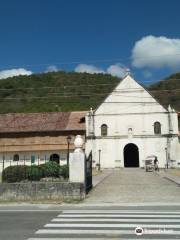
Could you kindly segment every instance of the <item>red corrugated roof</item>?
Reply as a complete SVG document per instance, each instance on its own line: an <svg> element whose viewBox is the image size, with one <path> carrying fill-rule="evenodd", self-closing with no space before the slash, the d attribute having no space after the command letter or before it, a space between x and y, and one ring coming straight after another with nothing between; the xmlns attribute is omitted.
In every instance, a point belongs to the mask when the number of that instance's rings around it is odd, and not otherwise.
<svg viewBox="0 0 180 240"><path fill-rule="evenodd" d="M1 133L6 132L38 132L53 131L74 130L85 130L85 123L80 120L84 118L87 112L83 111L84 112L55 112L33 113L18 113L0 114L0 131Z"/></svg>

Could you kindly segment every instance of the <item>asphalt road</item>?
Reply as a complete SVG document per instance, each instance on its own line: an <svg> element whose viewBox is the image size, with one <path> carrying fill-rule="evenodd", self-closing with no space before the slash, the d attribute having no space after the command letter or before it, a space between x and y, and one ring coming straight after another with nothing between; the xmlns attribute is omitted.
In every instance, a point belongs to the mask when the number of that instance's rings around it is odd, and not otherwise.
<svg viewBox="0 0 180 240"><path fill-rule="evenodd" d="M144 224L149 227L153 223L156 230L158 229L156 225L161 224L168 225L168 230L179 231L178 235L174 233L171 235L156 235L141 237L141 239L180 239L180 206L131 206L103 206L99 207L95 206L70 205L58 206L45 206L41 205L37 206L30 205L28 206L0 206L0 240L20 240L51 239L96 239L136 239L140 236L130 233L136 226ZM151 215L155 216L152 220Z"/></svg>
<svg viewBox="0 0 180 240"><path fill-rule="evenodd" d="M35 210L35 211L24 209L22 207L22 211L17 210L15 211L0 210L0 240L23 240L27 239L31 236L32 236L34 232L50 221L53 217L57 215L60 211L55 212L42 210L40 211Z"/></svg>

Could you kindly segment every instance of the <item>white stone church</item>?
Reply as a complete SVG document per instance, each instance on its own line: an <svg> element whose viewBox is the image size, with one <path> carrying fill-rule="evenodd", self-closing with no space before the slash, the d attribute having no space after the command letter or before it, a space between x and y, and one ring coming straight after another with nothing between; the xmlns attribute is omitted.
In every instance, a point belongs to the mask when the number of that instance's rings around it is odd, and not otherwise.
<svg viewBox="0 0 180 240"><path fill-rule="evenodd" d="M170 107L167 109L160 104L149 92L129 75L125 77L96 110L91 110L86 117L86 151L87 155L92 149L94 167L99 163L101 168L132 167L144 167L144 160L149 156L153 155L157 156L159 163L159 167L163 168L167 166L172 167L180 167L180 144L178 138L178 119L176 111Z"/></svg>

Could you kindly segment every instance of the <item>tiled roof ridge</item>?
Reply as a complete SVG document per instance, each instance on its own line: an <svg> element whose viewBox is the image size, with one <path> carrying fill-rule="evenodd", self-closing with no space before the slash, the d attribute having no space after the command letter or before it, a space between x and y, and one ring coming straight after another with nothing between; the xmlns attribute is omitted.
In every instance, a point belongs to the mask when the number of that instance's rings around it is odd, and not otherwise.
<svg viewBox="0 0 180 240"><path fill-rule="evenodd" d="M35 112L29 113L31 112L23 113L12 113L14 112L10 113L1 113L0 116L11 115L36 115L43 114L41 115L46 114L51 114L66 113L86 113L89 111L66 111L58 112L60 111L56 112Z"/></svg>
<svg viewBox="0 0 180 240"><path fill-rule="evenodd" d="M6 132L39 132L56 131L77 130L85 130L85 124L80 121L80 119L86 115L86 112L78 111L80 112L50 112L38 113L18 114L15 113L11 114L0 114L0 131L1 133Z"/></svg>

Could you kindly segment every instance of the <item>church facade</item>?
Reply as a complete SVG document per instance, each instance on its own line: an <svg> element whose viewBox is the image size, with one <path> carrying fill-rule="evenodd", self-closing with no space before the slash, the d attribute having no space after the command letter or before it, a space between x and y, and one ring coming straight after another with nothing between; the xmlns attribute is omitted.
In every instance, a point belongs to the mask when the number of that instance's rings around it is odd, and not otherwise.
<svg viewBox="0 0 180 240"><path fill-rule="evenodd" d="M100 165L101 168L132 167L144 167L144 160L149 156L157 156L159 163L159 167L163 168L168 166L171 167L180 167L180 145L178 137L178 120L177 113L169 105L168 110L164 107L142 86L129 75L125 77L96 110L91 110L86 117L86 151L87 155L92 150L94 166Z"/></svg>

